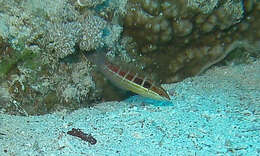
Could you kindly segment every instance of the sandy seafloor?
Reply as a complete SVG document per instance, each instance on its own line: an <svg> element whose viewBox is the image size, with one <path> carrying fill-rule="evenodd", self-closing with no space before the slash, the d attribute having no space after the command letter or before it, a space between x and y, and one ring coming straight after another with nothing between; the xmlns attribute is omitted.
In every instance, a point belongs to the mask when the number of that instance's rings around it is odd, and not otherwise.
<svg viewBox="0 0 260 156"><path fill-rule="evenodd" d="M40 116L23 117L0 114L0 155L84 155L164 155L247 155L251 156L260 155L260 60L249 65L241 65L230 67L216 67L212 68L202 75L187 79L182 82L164 86L171 95L172 103L157 103L143 98L139 96L135 96L122 102L111 102L101 103L92 108L81 109L69 114L64 112ZM73 128L78 128L86 133L90 133L98 142L93 145L76 137L67 134L67 132Z"/></svg>

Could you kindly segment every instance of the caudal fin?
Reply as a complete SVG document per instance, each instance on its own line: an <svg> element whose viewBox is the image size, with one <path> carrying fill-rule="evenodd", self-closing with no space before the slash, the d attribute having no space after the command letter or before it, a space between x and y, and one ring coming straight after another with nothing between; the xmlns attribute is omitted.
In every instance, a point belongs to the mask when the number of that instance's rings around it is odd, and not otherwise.
<svg viewBox="0 0 260 156"><path fill-rule="evenodd" d="M99 67L99 68L104 66L105 65L106 55L106 51L108 51L104 48L99 48L99 49L91 51L85 52L83 52L83 53L88 60Z"/></svg>

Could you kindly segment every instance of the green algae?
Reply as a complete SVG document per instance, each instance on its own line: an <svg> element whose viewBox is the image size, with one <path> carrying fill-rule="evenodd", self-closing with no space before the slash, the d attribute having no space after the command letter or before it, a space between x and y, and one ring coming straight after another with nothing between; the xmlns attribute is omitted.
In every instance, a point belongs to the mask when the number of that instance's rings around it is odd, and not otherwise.
<svg viewBox="0 0 260 156"><path fill-rule="evenodd" d="M23 63L25 67L31 68L32 70L38 68L36 67L40 64L39 63L38 61L35 61L35 59L37 56L37 54L33 53L33 51L26 49L21 52L15 51L12 53L10 57L5 56L1 61L0 64L0 78L2 78L8 75L11 71L15 69L19 63Z"/></svg>
<svg viewBox="0 0 260 156"><path fill-rule="evenodd" d="M55 110L55 106L58 102L59 104L58 98L56 94L56 92L52 91L50 92L44 97L43 101L46 105L45 104L46 108L46 112L44 112L44 114L50 112L50 111L54 111Z"/></svg>

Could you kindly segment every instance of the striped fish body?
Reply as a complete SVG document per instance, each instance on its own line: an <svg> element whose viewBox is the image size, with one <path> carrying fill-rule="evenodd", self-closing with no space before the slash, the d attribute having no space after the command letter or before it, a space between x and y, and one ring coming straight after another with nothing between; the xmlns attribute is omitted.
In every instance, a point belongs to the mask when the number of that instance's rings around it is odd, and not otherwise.
<svg viewBox="0 0 260 156"><path fill-rule="evenodd" d="M119 67L107 61L106 60L102 66L102 71L106 76L107 78L118 86L124 89L129 90L140 95L153 99L163 101L167 100L166 101L170 100L170 98L166 91L161 87L160 86L156 86L152 83L153 82L145 77L141 77L136 73L131 72L129 71L125 71Z"/></svg>

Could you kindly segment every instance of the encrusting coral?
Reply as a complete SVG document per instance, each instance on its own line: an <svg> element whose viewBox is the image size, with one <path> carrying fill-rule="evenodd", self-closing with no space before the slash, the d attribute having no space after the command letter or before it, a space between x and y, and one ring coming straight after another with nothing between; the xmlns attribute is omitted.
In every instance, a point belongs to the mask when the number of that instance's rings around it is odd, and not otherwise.
<svg viewBox="0 0 260 156"><path fill-rule="evenodd" d="M216 0L167 0L163 1L155 0L128 0L127 13L124 19L124 36L127 40L126 47L130 54L136 58L138 62L142 62L146 65L145 68L147 72L153 70L162 79L164 83L169 83L179 81L186 77L195 75L203 71L213 64L221 60L234 49L238 47L242 47L258 39L259 41L259 34L252 35L248 38L244 40L246 33L252 30L253 25L257 25L259 14L259 2L252 0L247 1L237 0L239 1L231 0L224 1ZM256 27L255 31L260 29Z"/></svg>
<svg viewBox="0 0 260 156"><path fill-rule="evenodd" d="M8 91L8 97L0 95L0 99L9 99L9 101L0 106L1 111L8 112L14 114L20 113L25 115L24 111L18 111L21 107L29 114L42 114L66 107L66 108L73 109L88 105L97 99L98 93L91 75L91 66L86 59L81 56L79 51L86 52L105 45L112 48L120 36L122 27L117 24L112 24L100 17L96 10L92 8L81 9L77 2L73 0L36 0L18 1L12 0L8 1L0 0L0 44L5 46L1 47L0 59L1 69L0 67L1 80L0 87L1 91ZM93 7L97 5L101 6L102 0L97 3L89 7ZM111 4L115 9L117 4L122 8L121 3ZM113 11L104 9L111 7L109 5L100 10ZM8 60L8 64L4 65L2 64ZM26 59L29 57L33 57L33 59Z"/></svg>

